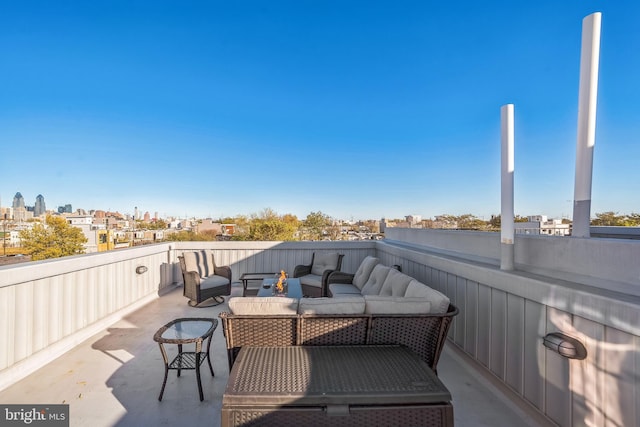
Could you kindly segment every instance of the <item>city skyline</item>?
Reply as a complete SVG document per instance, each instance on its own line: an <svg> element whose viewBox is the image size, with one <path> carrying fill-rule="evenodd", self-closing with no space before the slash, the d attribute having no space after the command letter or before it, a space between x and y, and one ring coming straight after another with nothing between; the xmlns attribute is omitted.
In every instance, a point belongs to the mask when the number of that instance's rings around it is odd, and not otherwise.
<svg viewBox="0 0 640 427"><path fill-rule="evenodd" d="M141 220L148 215L152 219L165 219L169 218L182 219L207 219L220 220L225 218L207 216L199 217L188 215L167 216L161 215L159 210L147 210L143 211L135 207L131 212L120 210L111 210L99 208L86 208L82 207L72 208L72 204L70 203L64 205L47 208L46 212L53 212L70 214L74 214L83 211L88 214L92 212L100 212L118 214L127 217L131 217L136 216L136 219ZM446 212L430 217L425 217L417 213L406 213L397 217L382 217L378 218L370 217L346 218L332 217L332 219L345 221L354 220L359 221L388 219L389 220L407 220L408 217L417 217L423 220L434 220L441 216L454 215ZM525 218L539 216L544 216L550 219L572 219L568 216L558 217L552 217L544 213L520 213L516 212L515 217ZM39 194L36 198L33 206L23 201L24 208L34 211L34 216L39 216L35 213L37 202L45 203L45 199L43 195ZM244 212L229 217L246 216L248 217L254 214L260 214L263 210L251 212ZM477 215L472 212L467 212L458 216L463 216L468 214L482 220L489 221L492 217L486 218ZM613 212L622 215L638 214L638 212ZM593 212L592 218L595 218L597 214L612 212L612 211ZM2 204L2 200L0 197L0 208L4 209L9 207ZM290 212L275 212L280 215L285 215L290 214ZM297 219L304 220L307 214L313 213L311 211ZM20 194L23 200L22 192L17 192L16 195ZM61 212L62 208L66 208L65 212ZM320 212L324 213L321 209Z"/></svg>
<svg viewBox="0 0 640 427"><path fill-rule="evenodd" d="M638 57L640 5L632 1L516 4L466 2L429 7L421 2L403 2L391 5L359 2L310 4L285 1L266 5L201 3L186 5L158 2L118 3L102 6L72 1L64 9L48 2L6 5L1 16L3 59L0 76L5 83L0 102L0 199L5 207L19 190L31 206L37 194L44 195L49 209L62 205L132 214L135 208L168 217L222 218L257 213L267 208L301 217L316 211L341 219L401 218L415 213L429 219L441 214L470 214L487 219L500 213L500 106L515 104L515 214L572 218L582 18L594 12L602 12L602 31L591 214L609 211L629 214L640 211L640 177L634 162L639 157L640 61Z"/></svg>

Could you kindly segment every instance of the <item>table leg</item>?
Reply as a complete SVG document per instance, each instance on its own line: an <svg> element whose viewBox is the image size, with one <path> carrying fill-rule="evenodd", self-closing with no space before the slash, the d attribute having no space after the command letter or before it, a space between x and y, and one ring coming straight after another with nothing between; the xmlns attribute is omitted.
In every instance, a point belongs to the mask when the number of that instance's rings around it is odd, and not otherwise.
<svg viewBox="0 0 640 427"><path fill-rule="evenodd" d="M215 376L212 366L210 354L210 348L211 344L212 336L210 336L207 345L207 350L206 354L207 360L210 370L212 376Z"/></svg>
<svg viewBox="0 0 640 427"><path fill-rule="evenodd" d="M200 352L196 352L196 377L198 380L198 393L200 393L200 401L201 403L204 399L204 395L202 392L202 383L200 380Z"/></svg>
<svg viewBox="0 0 640 427"><path fill-rule="evenodd" d="M182 354L182 344L178 344L178 353L179 355ZM180 377L181 372L180 365L181 367L181 362L178 366L177 373L177 377Z"/></svg>
<svg viewBox="0 0 640 427"><path fill-rule="evenodd" d="M168 374L168 361L166 353L162 344L160 343L159 345L164 361L165 368L164 373L164 377L160 393L158 399L160 402L162 399L164 390L166 385Z"/></svg>

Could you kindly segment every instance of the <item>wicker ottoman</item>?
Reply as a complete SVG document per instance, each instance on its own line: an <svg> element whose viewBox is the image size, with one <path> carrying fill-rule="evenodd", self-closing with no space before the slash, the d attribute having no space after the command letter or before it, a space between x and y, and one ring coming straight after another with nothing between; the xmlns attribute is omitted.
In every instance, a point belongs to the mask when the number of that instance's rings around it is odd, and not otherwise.
<svg viewBox="0 0 640 427"><path fill-rule="evenodd" d="M453 426L453 410L450 393L429 367L405 346L296 346L292 347L243 347L232 369L223 399L222 412L222 426L299 426L303 425L324 426Z"/></svg>

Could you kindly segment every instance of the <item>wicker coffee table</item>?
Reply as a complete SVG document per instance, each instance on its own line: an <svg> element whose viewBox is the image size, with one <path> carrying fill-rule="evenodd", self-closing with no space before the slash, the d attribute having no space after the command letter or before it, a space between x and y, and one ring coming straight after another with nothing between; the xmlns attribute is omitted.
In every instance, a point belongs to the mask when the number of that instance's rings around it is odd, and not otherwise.
<svg viewBox="0 0 640 427"><path fill-rule="evenodd" d="M271 426L275 425L358 426L382 425L387 426L453 426L453 410L450 393L429 367L405 346L296 346L292 347L243 347L231 371L223 399L222 412L222 426Z"/></svg>

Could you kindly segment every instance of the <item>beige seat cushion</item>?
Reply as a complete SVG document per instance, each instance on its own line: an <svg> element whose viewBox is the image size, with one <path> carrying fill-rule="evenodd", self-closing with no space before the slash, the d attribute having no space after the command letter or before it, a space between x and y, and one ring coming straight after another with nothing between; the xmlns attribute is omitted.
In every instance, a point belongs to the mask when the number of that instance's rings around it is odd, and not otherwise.
<svg viewBox="0 0 640 427"><path fill-rule="evenodd" d="M201 289L208 289L225 286L229 286L229 279L222 276L213 275L206 278L202 279L200 286Z"/></svg>
<svg viewBox="0 0 640 427"><path fill-rule="evenodd" d="M322 276L312 274L308 274L300 277L299 278L301 285L305 285L320 288L322 287Z"/></svg>
<svg viewBox="0 0 640 427"><path fill-rule="evenodd" d="M358 289L362 289L365 284L369 278L373 269L380 261L377 257L367 256L361 263L354 275L352 282Z"/></svg>
<svg viewBox="0 0 640 427"><path fill-rule="evenodd" d="M372 295L367 295L364 297L365 301L365 313L370 314L431 314L431 303L428 298L420 297L399 297Z"/></svg>
<svg viewBox="0 0 640 427"><path fill-rule="evenodd" d="M322 276L325 270L336 270L337 268L339 257L339 253L334 253L320 254L316 253L314 256L313 264L311 268L311 274L315 275Z"/></svg>
<svg viewBox="0 0 640 427"><path fill-rule="evenodd" d="M440 292L414 279L408 285L405 297L412 297L427 298L431 303L431 313L438 314L446 313L450 304L450 301L448 297Z"/></svg>
<svg viewBox="0 0 640 427"><path fill-rule="evenodd" d="M346 315L353 314L363 314L365 309L365 299L361 296L346 296L339 298L330 298L326 297L318 298L302 298L299 303L298 308L298 314L342 314Z"/></svg>
<svg viewBox="0 0 640 427"><path fill-rule="evenodd" d="M232 313L238 315L275 314L282 315L297 314L298 306L298 299L286 297L234 297L229 299L229 307Z"/></svg>
<svg viewBox="0 0 640 427"><path fill-rule="evenodd" d="M353 285L349 284L333 283L328 285L329 289L331 295L335 297L346 295L361 295L361 291Z"/></svg>

